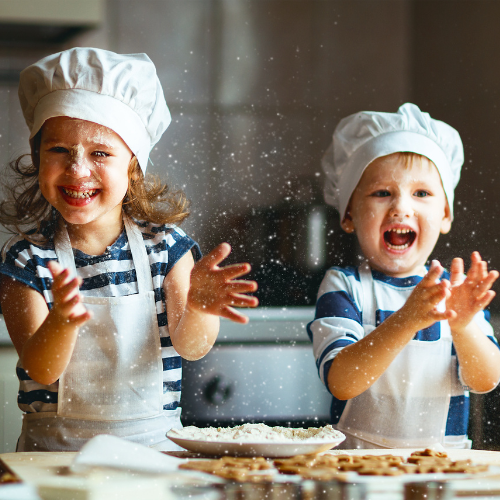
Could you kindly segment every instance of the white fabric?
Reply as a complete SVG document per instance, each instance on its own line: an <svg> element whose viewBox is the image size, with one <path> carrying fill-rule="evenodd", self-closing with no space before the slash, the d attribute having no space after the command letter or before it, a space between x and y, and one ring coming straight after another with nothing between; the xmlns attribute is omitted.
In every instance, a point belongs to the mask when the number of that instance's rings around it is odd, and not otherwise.
<svg viewBox="0 0 500 500"><path fill-rule="evenodd" d="M108 467L150 473L165 473L178 471L179 464L188 461L185 459L175 458L151 449L147 447L109 435L100 435L93 438L86 443L74 459L70 468L74 472L79 472L87 468L98 467Z"/></svg>
<svg viewBox="0 0 500 500"><path fill-rule="evenodd" d="M56 412L48 412L24 414L21 433L16 451L20 452L29 451L51 452L60 451L78 451L91 439L100 434L109 434L136 443L167 451L180 449L174 443L166 439L166 432L173 428L182 428L180 420L180 407L175 414L162 414L156 417L132 420L121 420L107 421L60 417Z"/></svg>
<svg viewBox="0 0 500 500"><path fill-rule="evenodd" d="M23 428L18 451L46 448L51 452L60 449L68 451L77 449L95 434L116 434L145 445L153 445L165 440L166 432L173 427L180 427L180 410L169 419L163 413L162 396L163 390L161 352L152 281L142 235L136 226L125 216L124 221L138 280L139 293L121 297L82 297L82 303L95 315L80 329L70 362L59 381L59 396L57 413L30 414L23 421ZM60 264L76 276L76 268L68 234L63 222L54 243Z"/></svg>
<svg viewBox="0 0 500 500"><path fill-rule="evenodd" d="M449 360L452 342L451 333L443 329L439 340L426 342L411 340L374 384L360 395L348 401L336 428L347 435L382 447L395 448L428 447L434 445L445 445L445 432L452 387L452 375ZM363 326L367 336L375 329L375 299L373 291L373 276L366 262L360 269L360 275L363 291ZM461 448L467 445L463 442Z"/></svg>
<svg viewBox="0 0 500 500"><path fill-rule="evenodd" d="M334 131L332 143L322 159L322 166L326 176L324 192L325 201L338 209L342 220L352 194L367 166L377 158L398 152L413 152L426 157L434 163L440 175L452 216L453 210L454 190L460 178L460 173L464 160L463 144L457 131L442 121L432 119L428 113L424 113L415 104L407 103L400 107L396 113L372 112L365 111L354 114L342 119Z"/></svg>
<svg viewBox="0 0 500 500"><path fill-rule="evenodd" d="M146 54L128 54L124 55L96 48L74 48L45 57L22 71L20 76L19 93L20 104L27 124L30 130L30 140L34 137L47 119L59 116L67 116L97 123L111 129L121 137L135 155L143 171L146 171L150 152L170 123L171 118L154 65Z"/></svg>

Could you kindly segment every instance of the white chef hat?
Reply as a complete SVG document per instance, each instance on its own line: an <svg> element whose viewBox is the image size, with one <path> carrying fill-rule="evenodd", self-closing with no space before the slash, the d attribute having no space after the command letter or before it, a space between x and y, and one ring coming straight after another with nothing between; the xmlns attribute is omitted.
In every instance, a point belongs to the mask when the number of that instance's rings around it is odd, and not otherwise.
<svg viewBox="0 0 500 500"><path fill-rule="evenodd" d="M111 129L121 137L136 157L143 172L145 173L150 152L170 123L171 118L156 71L154 64L146 54L131 54L123 55L96 48L73 48L46 57L23 70L20 75L19 96L22 110L27 124L30 130L31 141L47 119L59 116L66 116L93 122Z"/></svg>
<svg viewBox="0 0 500 500"><path fill-rule="evenodd" d="M459 180L464 158L463 144L457 131L446 123L431 118L428 113L423 113L415 104L407 103L400 107L396 113L372 112L360 112L342 119L334 131L332 143L322 159L322 166L326 176L324 193L325 201L336 208L343 220L351 196L367 166L377 158L398 152L413 152L426 157L434 163L440 175L452 218L453 209L454 190Z"/></svg>

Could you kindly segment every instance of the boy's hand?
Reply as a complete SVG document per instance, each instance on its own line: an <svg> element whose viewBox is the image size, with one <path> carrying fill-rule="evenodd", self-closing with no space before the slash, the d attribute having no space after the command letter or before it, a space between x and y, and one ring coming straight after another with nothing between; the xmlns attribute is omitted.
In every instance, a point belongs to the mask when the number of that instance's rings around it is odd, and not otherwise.
<svg viewBox="0 0 500 500"><path fill-rule="evenodd" d="M473 252L471 258L471 266L466 276L464 274L464 264L461 258L454 258L451 265L450 279L451 285L451 293L446 302L447 309L455 313L454 317L448 320L450 327L453 332L458 332L467 326L473 319L475 314L487 307L495 295L495 292L491 290L491 287L500 274L496 271L492 271L488 272L487 263L483 260L478 252Z"/></svg>
<svg viewBox="0 0 500 500"><path fill-rule="evenodd" d="M433 260L429 270L420 283L417 285L400 312L404 317L414 325L413 329L416 332L430 326L436 322L454 317L455 313L449 310L442 311L438 311L437 307L439 303L450 296L450 284L447 280L443 280L437 283L444 269L437 260Z"/></svg>
<svg viewBox="0 0 500 500"><path fill-rule="evenodd" d="M81 298L79 292L79 285L82 283L80 278L69 279L69 273L67 269L63 269L61 265L55 261L49 261L48 267L53 277L53 281L51 289L53 294L54 302L51 312L56 315L64 321L72 324L77 327L81 326L92 317L90 312L86 310L81 302Z"/></svg>
<svg viewBox="0 0 500 500"><path fill-rule="evenodd" d="M245 293L257 291L257 283L253 281L235 279L248 273L252 269L248 263L236 264L225 267L217 266L230 254L231 248L228 243L222 243L197 262L191 273L191 282L187 302L187 307L194 310L224 317L239 323L246 323L249 319L231 307L256 307L258 303L258 298L245 295Z"/></svg>

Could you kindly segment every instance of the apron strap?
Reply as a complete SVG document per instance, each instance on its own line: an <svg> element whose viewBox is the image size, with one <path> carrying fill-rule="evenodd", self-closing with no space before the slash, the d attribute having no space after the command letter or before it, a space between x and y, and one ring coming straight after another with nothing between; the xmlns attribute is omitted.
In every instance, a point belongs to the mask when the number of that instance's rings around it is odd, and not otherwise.
<svg viewBox="0 0 500 500"><path fill-rule="evenodd" d="M77 277L76 267L72 247L65 223L62 217L60 217L58 227L56 231L54 240L55 250L58 260L62 267L69 270L69 275L70 279Z"/></svg>
<svg viewBox="0 0 500 500"><path fill-rule="evenodd" d="M373 278L371 268L366 260L359 268L359 273L362 292L362 304L361 304L363 328L369 333L376 327L376 310Z"/></svg>
<svg viewBox="0 0 500 500"><path fill-rule="evenodd" d="M135 268L138 286L138 292L143 293L153 291L153 286L151 270L147 253L142 234L137 225L125 214L123 214L123 218L126 232L130 247Z"/></svg>
<svg viewBox="0 0 500 500"><path fill-rule="evenodd" d="M143 293L153 291L153 284L149 261L141 232L135 223L124 213L123 218L126 232L129 243L133 261L136 272L139 293ZM77 272L71 243L64 220L61 217L58 229L54 240L56 255L62 267L69 269L71 279L77 276Z"/></svg>

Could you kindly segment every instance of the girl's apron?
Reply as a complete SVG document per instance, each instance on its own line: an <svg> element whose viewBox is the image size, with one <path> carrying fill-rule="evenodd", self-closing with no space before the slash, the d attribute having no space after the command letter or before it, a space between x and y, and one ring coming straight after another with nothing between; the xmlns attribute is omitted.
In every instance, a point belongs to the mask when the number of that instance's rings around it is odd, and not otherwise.
<svg viewBox="0 0 500 500"><path fill-rule="evenodd" d="M348 401L337 426L339 430L347 435L346 446L351 442L358 447L409 448L427 447L439 443L443 446L450 400L452 379L450 361L452 338L449 329L441 327L441 337L435 341L425 341L411 340L408 344L396 357L387 369L371 387L358 396ZM359 269L363 300L362 307L362 317L365 336L371 333L376 327L375 313L376 309L373 278L370 266L366 262Z"/></svg>
<svg viewBox="0 0 500 500"><path fill-rule="evenodd" d="M118 297L82 297L83 305L93 313L93 318L80 328L70 362L59 380L57 412L43 412L24 415L22 432L18 445L18 451L75 451L80 449L86 441L99 434L110 434L149 446L166 440L166 432L172 428L180 428L180 409L172 416L165 416L163 412L163 372L158 324L151 271L141 232L129 218L124 216L125 227L137 276L138 294ZM69 269L72 276L76 276L76 267L69 237L65 227L62 223L55 239L55 249L60 265Z"/></svg>

